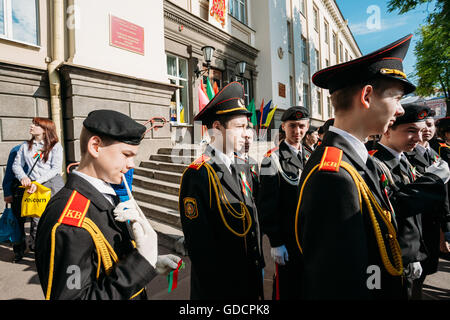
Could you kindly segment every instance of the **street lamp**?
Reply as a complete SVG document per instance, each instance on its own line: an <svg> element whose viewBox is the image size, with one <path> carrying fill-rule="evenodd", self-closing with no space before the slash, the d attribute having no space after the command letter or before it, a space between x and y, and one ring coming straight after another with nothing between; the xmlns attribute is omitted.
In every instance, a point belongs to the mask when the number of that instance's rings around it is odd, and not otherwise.
<svg viewBox="0 0 450 320"><path fill-rule="evenodd" d="M215 48L211 46L205 46L201 48L201 49L203 53L204 59L206 63L207 70L202 70L204 71L199 70L198 65L196 68L194 72L195 72L196 78L200 77L200 76L205 74L207 72L209 77L209 72L213 55L215 50Z"/></svg>
<svg viewBox="0 0 450 320"><path fill-rule="evenodd" d="M246 68L247 63L245 61L241 61L236 64L239 75L240 76L236 76L239 77L242 81L244 78L244 76Z"/></svg>

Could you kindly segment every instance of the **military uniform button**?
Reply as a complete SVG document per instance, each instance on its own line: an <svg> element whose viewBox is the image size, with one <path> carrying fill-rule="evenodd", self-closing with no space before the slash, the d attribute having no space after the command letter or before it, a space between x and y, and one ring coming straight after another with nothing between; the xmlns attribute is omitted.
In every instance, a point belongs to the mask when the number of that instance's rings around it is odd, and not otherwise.
<svg viewBox="0 0 450 320"><path fill-rule="evenodd" d="M257 266L259 266L259 263L256 259L255 264Z"/></svg>

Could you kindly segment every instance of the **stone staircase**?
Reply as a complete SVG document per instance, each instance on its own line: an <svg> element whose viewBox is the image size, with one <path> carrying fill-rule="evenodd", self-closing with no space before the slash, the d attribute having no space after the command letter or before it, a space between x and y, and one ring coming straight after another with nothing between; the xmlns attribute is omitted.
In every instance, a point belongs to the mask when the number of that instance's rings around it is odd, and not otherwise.
<svg viewBox="0 0 450 320"><path fill-rule="evenodd" d="M140 207L149 220L154 229L158 234L159 243L184 255L183 236L178 208L178 201L180 182L182 174L189 164L196 159L196 155L201 153L199 147L187 146L183 149L165 148L160 148L156 154L151 155L149 160L142 161L139 167L135 167L133 183L133 194Z"/></svg>

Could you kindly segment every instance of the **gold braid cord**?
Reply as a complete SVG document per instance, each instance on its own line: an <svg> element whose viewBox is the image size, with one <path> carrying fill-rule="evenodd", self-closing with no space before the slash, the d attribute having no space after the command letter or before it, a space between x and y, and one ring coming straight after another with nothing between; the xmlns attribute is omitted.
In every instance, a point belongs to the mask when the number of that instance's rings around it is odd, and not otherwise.
<svg viewBox="0 0 450 320"><path fill-rule="evenodd" d="M361 213L363 213L363 209L362 200L366 204L367 210L371 221L383 264L388 273L394 276L399 276L403 275L403 266L400 247L397 240L395 228L393 226L391 222L391 215L389 211L383 209L378 203L366 183L356 169L346 162L342 161L340 166L350 174L357 187ZM317 170L320 165L318 164L310 171L301 188L295 219L295 233L297 244L302 254L304 254L299 240L298 231L298 225L299 211L305 185L310 176ZM388 244L393 256L394 264L392 264L388 254L383 236L379 225L375 215L374 208L381 217L389 232L388 238L389 236Z"/></svg>
<svg viewBox="0 0 450 320"><path fill-rule="evenodd" d="M211 189L211 185L213 188L215 197L220 215L227 229L237 236L241 237L245 237L249 231L252 224L252 220L249 211L247 207L244 203L240 202L241 209L238 213L229 202L224 192L223 188L217 175L214 169L206 162L204 165L208 173L209 182L210 204L210 208L212 204ZM228 223L223 210L221 205L223 205L229 215L236 219L242 220L243 224L243 228L244 232L241 233L233 229Z"/></svg>

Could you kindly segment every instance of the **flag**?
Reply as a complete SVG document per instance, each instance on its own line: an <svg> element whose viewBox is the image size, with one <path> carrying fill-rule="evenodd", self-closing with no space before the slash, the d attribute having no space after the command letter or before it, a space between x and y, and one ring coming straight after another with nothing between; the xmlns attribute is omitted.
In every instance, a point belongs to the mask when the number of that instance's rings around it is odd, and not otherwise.
<svg viewBox="0 0 450 320"><path fill-rule="evenodd" d="M210 82L209 78L207 78L207 89L206 87L208 99L211 100L213 99L215 95L214 90Z"/></svg>
<svg viewBox="0 0 450 320"><path fill-rule="evenodd" d="M269 113L270 107L272 101L271 99L264 108L261 115L261 126L264 126L266 122L268 113Z"/></svg>
<svg viewBox="0 0 450 320"><path fill-rule="evenodd" d="M269 127L269 126L274 115L275 111L277 108L277 106L276 106L268 113L266 121L264 125L265 127Z"/></svg>
<svg viewBox="0 0 450 320"><path fill-rule="evenodd" d="M207 93L206 89L202 80L200 82L201 86L201 90L203 91L206 96L207 94Z"/></svg>
<svg viewBox="0 0 450 320"><path fill-rule="evenodd" d="M204 92L200 86L198 87L199 105L199 112L208 104L209 100L205 92ZM201 83L203 84L202 81Z"/></svg>
<svg viewBox="0 0 450 320"><path fill-rule="evenodd" d="M213 90L215 94L216 95L219 91L219 89L216 81L214 81Z"/></svg>
<svg viewBox="0 0 450 320"><path fill-rule="evenodd" d="M257 125L257 123L256 111L255 106L254 99L252 99L252 100L248 106L247 105L248 112L249 110L252 114L250 120L250 121L253 125L255 129Z"/></svg>
<svg viewBox="0 0 450 320"><path fill-rule="evenodd" d="M261 127L262 123L262 119L263 111L264 103L264 99L263 99L260 107L260 111L259 116L260 120L261 121L259 122Z"/></svg>
<svg viewBox="0 0 450 320"><path fill-rule="evenodd" d="M180 104L180 121L178 122L183 123L185 123L184 112L184 108L182 104Z"/></svg>

